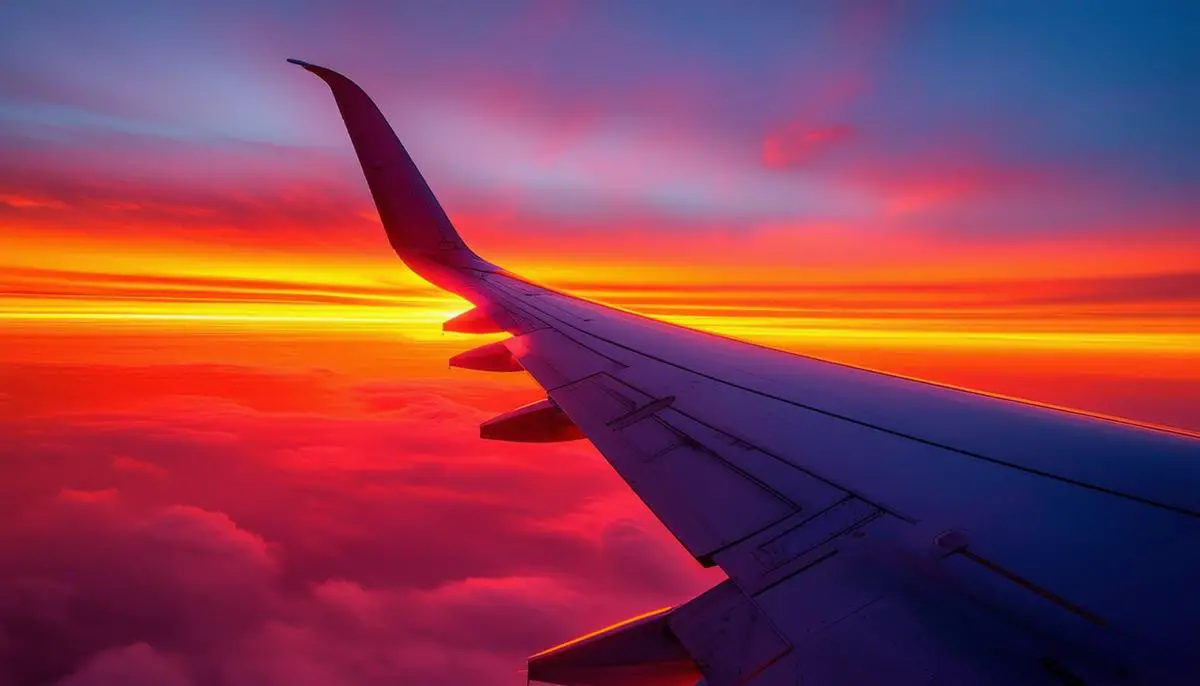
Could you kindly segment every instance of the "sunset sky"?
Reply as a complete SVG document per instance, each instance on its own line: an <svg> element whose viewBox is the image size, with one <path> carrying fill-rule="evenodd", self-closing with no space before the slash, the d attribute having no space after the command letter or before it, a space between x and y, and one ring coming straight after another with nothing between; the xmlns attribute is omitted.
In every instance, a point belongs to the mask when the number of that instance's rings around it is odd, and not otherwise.
<svg viewBox="0 0 1200 686"><path fill-rule="evenodd" d="M468 304L422 283L390 252L329 90L283 59L291 56L343 71L377 99L465 239L480 254L534 280L675 322L895 373L1200 431L1200 40L1200 10L1186 2L503 2L499 3L22 1L0 3L0 502L0 684L520 684L525 655L607 623L692 597L721 578L695 565L588 445L522 448L479 441L476 426L490 416L540 396L530 379L446 370L445 359L477 342L439 329Z"/></svg>

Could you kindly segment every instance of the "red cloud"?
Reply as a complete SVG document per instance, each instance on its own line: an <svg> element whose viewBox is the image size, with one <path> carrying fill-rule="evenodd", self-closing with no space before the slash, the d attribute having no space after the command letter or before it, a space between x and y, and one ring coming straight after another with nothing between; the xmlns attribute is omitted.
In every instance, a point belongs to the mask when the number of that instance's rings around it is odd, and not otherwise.
<svg viewBox="0 0 1200 686"><path fill-rule="evenodd" d="M0 203L15 209L63 209L67 207L66 204L56 199L29 195L10 193L0 194Z"/></svg>
<svg viewBox="0 0 1200 686"><path fill-rule="evenodd" d="M117 491L112 488L94 491L65 488L60 490L57 497L62 501L82 503L101 504L115 502L117 495Z"/></svg>

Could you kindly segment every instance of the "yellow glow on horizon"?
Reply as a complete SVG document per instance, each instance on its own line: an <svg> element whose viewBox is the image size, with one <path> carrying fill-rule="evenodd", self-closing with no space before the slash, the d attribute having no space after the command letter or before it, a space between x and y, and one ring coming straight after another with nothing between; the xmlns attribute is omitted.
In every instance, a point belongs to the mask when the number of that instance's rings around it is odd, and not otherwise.
<svg viewBox="0 0 1200 686"><path fill-rule="evenodd" d="M919 348L1082 350L1196 353L1200 348L1200 335L1188 332L1057 331L986 331L922 329L919 321L887 322L887 328L881 328L878 322L851 320L809 320L782 327L778 319L730 316L697 318L665 316L661 319L696 329L786 348L796 348L807 343L848 346L885 346ZM441 324L466 309L462 307L361 308L308 306L299 308L276 305L249 307L239 304L207 306L208 311L186 311L153 307L138 311L98 307L94 309L0 309L0 321L23 321L65 325L110 322L180 322L196 324L233 324L279 328L288 325L304 325L308 328L328 328L355 327L392 330L414 339L442 337Z"/></svg>
<svg viewBox="0 0 1200 686"><path fill-rule="evenodd" d="M891 347L935 352L953 350L1039 350L1060 353L1091 351L1200 356L1200 320L1175 303L1060 304L1043 307L1036 297L1045 280L1023 286L1011 280L975 290L957 288L954 279L930 278L948 290L895 287L859 281L847 286L792 272L787 280L771 265L744 269L645 265L565 264L541 255L514 267L534 280L556 285L553 276L569 284L565 290L613 306L692 328L788 349ZM424 340L442 336L441 323L468 308L466 301L426 284L386 250L366 256L349 253L311 254L267 249L231 249L212 243L155 237L132 242L96 234L71 235L55 240L19 229L0 238L0 321L59 326L101 327L121 322L178 323L193 326L382 330Z"/></svg>

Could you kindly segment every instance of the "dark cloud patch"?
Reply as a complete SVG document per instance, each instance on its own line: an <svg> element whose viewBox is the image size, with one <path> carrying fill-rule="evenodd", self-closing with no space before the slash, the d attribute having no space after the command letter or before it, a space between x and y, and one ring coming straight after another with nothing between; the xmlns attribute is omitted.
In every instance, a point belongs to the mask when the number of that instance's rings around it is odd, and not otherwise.
<svg viewBox="0 0 1200 686"><path fill-rule="evenodd" d="M114 469L135 474L144 475L150 477L162 477L167 474L166 470L152 463L125 456L117 456L113 461L112 465Z"/></svg>
<svg viewBox="0 0 1200 686"><path fill-rule="evenodd" d="M138 642L127 646L100 651L94 655L77 671L61 681L61 686L192 686L195 682L176 660L157 651L146 643Z"/></svg>
<svg viewBox="0 0 1200 686"><path fill-rule="evenodd" d="M267 544L260 537L236 526L226 515L179 504L139 513L128 511L115 491L90 492L65 490L52 500L35 504L21 517L5 522L0 555L3 559L2 621L11 639L4 660L11 682L19 684L50 683L77 665L83 665L99 653L144 640L174 650L200 650L222 641L224 636L250 629L272 603L272 581L279 571ZM96 670L116 669L101 664Z"/></svg>

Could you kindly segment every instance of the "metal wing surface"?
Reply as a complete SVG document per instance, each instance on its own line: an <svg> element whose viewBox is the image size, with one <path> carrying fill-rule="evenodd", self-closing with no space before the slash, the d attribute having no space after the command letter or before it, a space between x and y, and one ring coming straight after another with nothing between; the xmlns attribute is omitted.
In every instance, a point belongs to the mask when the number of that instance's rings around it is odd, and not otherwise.
<svg viewBox="0 0 1200 686"><path fill-rule="evenodd" d="M677 667L713 684L880 683L1174 683L1200 674L1200 590L1200 442L1196 437L912 380L792 354L676 326L536 285L477 256L462 241L381 113L358 85L334 71L297 61L331 86L393 248L420 276L471 301L476 308L446 324L451 331L506 331L512 337L455 357L453 365L486 370L526 370L546 391L548 399L490 420L479 429L485 438L544 442L585 436L699 563L720 566L730 579L690 602L630 625L640 639L613 629L539 654L530 659L530 677L567 684L650 684Z"/></svg>

